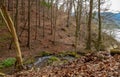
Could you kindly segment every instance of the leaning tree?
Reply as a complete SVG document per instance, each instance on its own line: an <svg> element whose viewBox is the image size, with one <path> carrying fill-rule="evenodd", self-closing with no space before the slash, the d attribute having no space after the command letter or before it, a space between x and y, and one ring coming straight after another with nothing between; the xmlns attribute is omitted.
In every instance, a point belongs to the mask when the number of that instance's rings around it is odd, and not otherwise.
<svg viewBox="0 0 120 77"><path fill-rule="evenodd" d="M14 24L9 14L8 15L8 10L7 12L6 8L4 4L4 0L0 0L0 12L2 16L2 17L4 20L6 24L8 29L9 29L9 31L11 34L14 40L14 41L16 48L16 68L21 69L23 69L23 61L20 47L17 35L16 30L14 26Z"/></svg>

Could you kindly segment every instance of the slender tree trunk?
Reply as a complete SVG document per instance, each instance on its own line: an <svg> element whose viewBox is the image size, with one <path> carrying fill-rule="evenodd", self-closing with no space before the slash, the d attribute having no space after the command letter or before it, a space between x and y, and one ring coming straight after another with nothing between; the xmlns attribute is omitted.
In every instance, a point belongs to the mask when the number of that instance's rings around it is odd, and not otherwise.
<svg viewBox="0 0 120 77"><path fill-rule="evenodd" d="M23 28L19 35L19 37L21 37L25 29L24 29L28 23L28 19L29 18L25 19L25 8L24 11L24 19ZM31 8L33 4L33 1L32 1L29 8ZM25 7L25 4L24 5Z"/></svg>
<svg viewBox="0 0 120 77"><path fill-rule="evenodd" d="M75 37L76 35L75 40L75 51L77 51L78 39L80 36L80 28L81 22L82 10L82 6L83 8L82 4L82 0L78 0L77 6L77 10L75 11L76 21L76 26Z"/></svg>
<svg viewBox="0 0 120 77"><path fill-rule="evenodd" d="M88 23L87 27L88 25L88 30L87 35L88 33L87 45L86 49L89 50L91 50L91 26L92 16L93 4L93 0L90 0L90 5L89 18Z"/></svg>
<svg viewBox="0 0 120 77"><path fill-rule="evenodd" d="M67 4L69 5L68 8L68 12L67 23L67 27L71 26L70 25L70 18L72 7L72 0Z"/></svg>
<svg viewBox="0 0 120 77"><path fill-rule="evenodd" d="M12 10L10 8L10 2L12 1L8 0L8 11Z"/></svg>
<svg viewBox="0 0 120 77"><path fill-rule="evenodd" d="M21 18L21 22L24 23L25 21L25 4L24 0L21 0L21 11L22 15Z"/></svg>
<svg viewBox="0 0 120 77"><path fill-rule="evenodd" d="M51 0L51 36L53 33L53 1Z"/></svg>
<svg viewBox="0 0 120 77"><path fill-rule="evenodd" d="M18 0L16 0L16 9L15 18L15 22L14 22L17 34L18 34L18 7L19 5Z"/></svg>
<svg viewBox="0 0 120 77"><path fill-rule="evenodd" d="M14 13L15 15L14 10L14 0L12 0L12 19L15 25L15 20ZM12 49L12 45L14 40L12 38L9 46L9 49ZM16 27L15 26L15 28L16 28ZM16 29L16 31L17 31L17 30Z"/></svg>
<svg viewBox="0 0 120 77"><path fill-rule="evenodd" d="M98 0L98 12L99 24L98 37L98 51L100 51L101 41L101 12L100 14L101 10L100 7L101 3L100 5L100 0Z"/></svg>
<svg viewBox="0 0 120 77"><path fill-rule="evenodd" d="M56 40L56 32L57 20L58 13L58 9L57 4L58 6L58 1L56 1L55 6L54 10L53 8L54 12L53 10L54 14L54 28L53 26L54 30L53 35L54 36L53 40L54 42L53 43L55 46Z"/></svg>
<svg viewBox="0 0 120 77"><path fill-rule="evenodd" d="M45 36L45 7L43 5L43 39ZM44 1L45 0L43 0L43 1Z"/></svg>
<svg viewBox="0 0 120 77"><path fill-rule="evenodd" d="M28 34L27 47L31 48L30 47L30 35L31 37L30 29L31 31L30 24L31 26L30 22L30 18L31 12L30 1L32 0L28 0Z"/></svg>
<svg viewBox="0 0 120 77"><path fill-rule="evenodd" d="M38 28L37 30L38 24L37 26L37 21L38 17L37 19L38 15L37 12L38 14L38 0L36 0L36 22L35 35L35 41L37 39L37 35L38 31L37 32Z"/></svg>
<svg viewBox="0 0 120 77"><path fill-rule="evenodd" d="M47 8L48 12L47 13L48 19L50 16L49 12L50 14L49 9L50 8ZM50 0L48 0L48 4L50 4Z"/></svg>
<svg viewBox="0 0 120 77"><path fill-rule="evenodd" d="M41 14L40 10L41 12L40 8L41 10L40 0L37 2L39 2L38 9L39 13L38 11L39 15L39 28L41 25L41 18L40 20L41 16L40 12Z"/></svg>

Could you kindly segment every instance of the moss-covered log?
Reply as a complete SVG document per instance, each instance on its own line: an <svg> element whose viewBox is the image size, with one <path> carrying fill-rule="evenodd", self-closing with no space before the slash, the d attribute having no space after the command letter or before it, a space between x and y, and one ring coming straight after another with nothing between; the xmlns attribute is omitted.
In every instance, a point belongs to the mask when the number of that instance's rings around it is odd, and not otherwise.
<svg viewBox="0 0 120 77"><path fill-rule="evenodd" d="M116 49L111 49L110 51L111 55L120 54L120 49L114 48Z"/></svg>
<svg viewBox="0 0 120 77"><path fill-rule="evenodd" d="M0 72L0 77L5 77L6 75L5 74Z"/></svg>

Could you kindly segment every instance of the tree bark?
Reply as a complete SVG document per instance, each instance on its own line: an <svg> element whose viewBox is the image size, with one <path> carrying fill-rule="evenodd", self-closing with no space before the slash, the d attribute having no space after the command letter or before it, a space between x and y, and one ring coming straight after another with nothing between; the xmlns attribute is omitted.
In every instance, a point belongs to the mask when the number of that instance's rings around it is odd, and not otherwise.
<svg viewBox="0 0 120 77"><path fill-rule="evenodd" d="M38 0L36 0L36 22L35 35L35 41L37 38L38 28L37 30L38 27L38 23L37 25L38 19L37 21L38 17L37 19L38 15Z"/></svg>
<svg viewBox="0 0 120 77"><path fill-rule="evenodd" d="M88 36L87 41L87 45L86 49L89 50L91 50L91 26L92 16L93 4L93 0L90 0L90 9L89 13L88 26L87 24L88 28L88 33L87 31Z"/></svg>
<svg viewBox="0 0 120 77"><path fill-rule="evenodd" d="M18 0L16 0L16 9L15 18L15 22L14 22L17 34L18 34L18 3L19 5Z"/></svg>
<svg viewBox="0 0 120 77"><path fill-rule="evenodd" d="M30 34L31 26L30 28L31 23L30 25L30 18L31 12L30 1L32 0L28 0L28 34L27 47L31 48L30 47L30 40L31 32Z"/></svg>
<svg viewBox="0 0 120 77"><path fill-rule="evenodd" d="M99 24L98 37L98 49L96 50L100 51L101 41L101 16L100 12L101 12L100 6L101 6L100 0L98 0L98 14Z"/></svg>

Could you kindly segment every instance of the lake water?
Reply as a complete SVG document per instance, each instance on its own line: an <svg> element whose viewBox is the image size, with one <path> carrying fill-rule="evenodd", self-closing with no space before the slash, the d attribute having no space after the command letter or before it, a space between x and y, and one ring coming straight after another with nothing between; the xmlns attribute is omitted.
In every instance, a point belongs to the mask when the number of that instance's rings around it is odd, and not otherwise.
<svg viewBox="0 0 120 77"><path fill-rule="evenodd" d="M116 39L119 43L120 41L120 29L110 29L112 30L103 29L103 33L104 32Z"/></svg>

